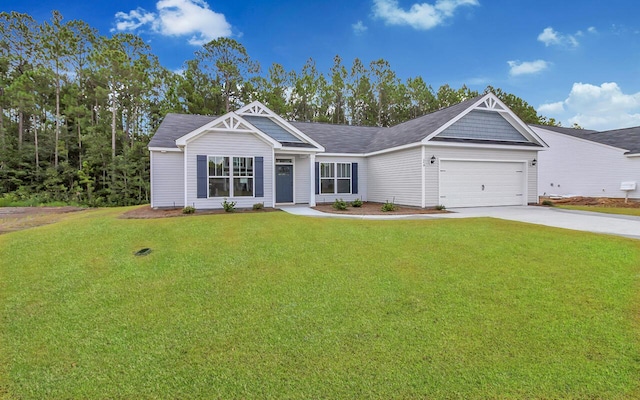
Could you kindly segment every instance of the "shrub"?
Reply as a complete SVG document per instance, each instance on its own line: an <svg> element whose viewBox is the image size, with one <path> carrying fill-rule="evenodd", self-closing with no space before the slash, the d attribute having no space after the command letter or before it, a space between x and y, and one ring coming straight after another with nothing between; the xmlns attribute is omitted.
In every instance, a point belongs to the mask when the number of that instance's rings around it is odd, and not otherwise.
<svg viewBox="0 0 640 400"><path fill-rule="evenodd" d="M554 203L550 200L543 200L541 204L544 206L554 206Z"/></svg>
<svg viewBox="0 0 640 400"><path fill-rule="evenodd" d="M441 204L439 205L438 205L434 208L437 210L446 210L446 206Z"/></svg>
<svg viewBox="0 0 640 400"><path fill-rule="evenodd" d="M388 200L382 205L381 210L384 212L396 211L396 206L393 202L389 202Z"/></svg>
<svg viewBox="0 0 640 400"><path fill-rule="evenodd" d="M356 207L357 208L362 207L363 203L361 199L356 199L352 201L351 204L352 207Z"/></svg>
<svg viewBox="0 0 640 400"><path fill-rule="evenodd" d="M196 210L195 207L191 206L187 206L183 208L182 213L185 214L191 214L195 213Z"/></svg>
<svg viewBox="0 0 640 400"><path fill-rule="evenodd" d="M349 204L342 199L336 199L333 204L332 207L337 210L346 210Z"/></svg>
<svg viewBox="0 0 640 400"><path fill-rule="evenodd" d="M254 203L252 209L255 210L262 210L264 208L264 204L262 203Z"/></svg>
<svg viewBox="0 0 640 400"><path fill-rule="evenodd" d="M221 204L222 205L225 212L233 212L235 211L235 207L237 203L238 202L231 201L227 201L226 197Z"/></svg>

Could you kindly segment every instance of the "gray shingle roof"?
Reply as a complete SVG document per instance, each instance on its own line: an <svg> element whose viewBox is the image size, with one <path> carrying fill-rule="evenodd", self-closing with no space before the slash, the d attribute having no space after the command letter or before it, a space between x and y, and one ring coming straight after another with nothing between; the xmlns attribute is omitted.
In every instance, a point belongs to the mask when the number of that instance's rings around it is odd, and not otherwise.
<svg viewBox="0 0 640 400"><path fill-rule="evenodd" d="M329 124L325 123L316 123L291 121L290 123L296 128L324 147L326 153L352 153L357 154L362 153L366 153L377 133L384 128Z"/></svg>
<svg viewBox="0 0 640 400"><path fill-rule="evenodd" d="M322 123L290 122L295 127L323 146L328 153L367 153L419 142L476 102L482 95L446 108L388 128L328 124Z"/></svg>
<svg viewBox="0 0 640 400"><path fill-rule="evenodd" d="M175 140L208 123L218 118L214 116L193 115L170 113L165 116L153 137L150 139L149 147L177 148Z"/></svg>
<svg viewBox="0 0 640 400"><path fill-rule="evenodd" d="M599 131L580 129L557 127L552 126L532 125L536 127L549 130L571 136L623 149L628 150L628 154L640 154L640 127L635 127L605 131Z"/></svg>
<svg viewBox="0 0 640 400"><path fill-rule="evenodd" d="M326 153L342 153L363 154L420 142L455 117L477 102L483 96L479 96L449 107L388 128L327 124L328 123L289 122L296 128L324 147ZM148 147L176 147L175 140L201 126L213 121L216 117L196 115L168 114L163 121L151 141ZM282 142L286 147L294 144Z"/></svg>

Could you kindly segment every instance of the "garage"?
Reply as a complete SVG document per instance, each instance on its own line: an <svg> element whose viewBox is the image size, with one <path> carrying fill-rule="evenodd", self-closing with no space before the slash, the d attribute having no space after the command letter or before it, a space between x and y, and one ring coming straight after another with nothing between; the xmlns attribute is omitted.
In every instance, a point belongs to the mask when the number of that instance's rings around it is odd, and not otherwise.
<svg viewBox="0 0 640 400"><path fill-rule="evenodd" d="M440 160L439 176L440 188L440 203L449 208L462 207L526 205L526 162L512 161L448 160Z"/></svg>

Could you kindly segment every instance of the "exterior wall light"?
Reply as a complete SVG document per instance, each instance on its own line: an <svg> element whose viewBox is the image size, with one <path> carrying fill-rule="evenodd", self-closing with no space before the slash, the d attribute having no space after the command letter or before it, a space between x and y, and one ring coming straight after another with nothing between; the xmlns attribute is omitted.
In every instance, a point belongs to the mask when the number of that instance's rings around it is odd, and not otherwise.
<svg viewBox="0 0 640 400"><path fill-rule="evenodd" d="M531 163L531 166L536 166L537 162L537 159L534 158Z"/></svg>
<svg viewBox="0 0 640 400"><path fill-rule="evenodd" d="M435 155L431 157L430 160L430 164L434 164L436 160L436 159Z"/></svg>

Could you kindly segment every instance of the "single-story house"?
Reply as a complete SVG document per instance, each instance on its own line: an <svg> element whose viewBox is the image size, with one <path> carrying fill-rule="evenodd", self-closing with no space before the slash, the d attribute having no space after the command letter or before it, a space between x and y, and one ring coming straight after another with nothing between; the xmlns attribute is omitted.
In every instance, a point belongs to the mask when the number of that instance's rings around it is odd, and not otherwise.
<svg viewBox="0 0 640 400"><path fill-rule="evenodd" d="M220 208L223 200L234 201L242 208L261 202L266 207L281 205L327 203L337 199L379 202L392 201L397 204L424 208L437 206L460 207L508 205L524 205L538 202L537 184L538 152L547 148L546 143L493 94L486 94L392 127L383 128L287 121L257 101L221 116L167 114L149 144L151 163L151 206L155 208L192 206L198 209Z"/></svg>
<svg viewBox="0 0 640 400"><path fill-rule="evenodd" d="M593 197L640 198L640 127L602 131L532 125L532 129L550 148L539 155L538 192L539 196L582 196ZM630 190L622 190L623 185Z"/></svg>

